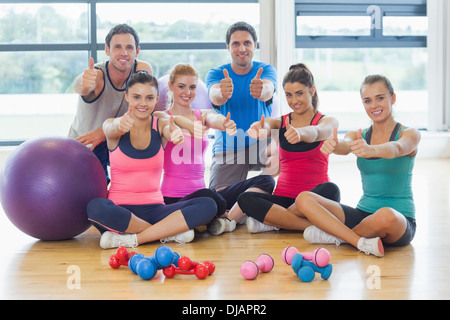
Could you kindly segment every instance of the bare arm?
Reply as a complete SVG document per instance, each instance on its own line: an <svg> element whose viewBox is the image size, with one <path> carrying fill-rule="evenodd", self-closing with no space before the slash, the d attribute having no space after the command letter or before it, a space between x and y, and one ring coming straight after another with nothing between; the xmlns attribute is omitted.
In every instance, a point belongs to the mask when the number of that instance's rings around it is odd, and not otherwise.
<svg viewBox="0 0 450 320"><path fill-rule="evenodd" d="M168 141L175 143L173 144L178 144L183 142L184 140L184 136L180 128L174 123L174 119L172 115L168 120L166 119L159 119L158 124L159 131L163 140L163 144L165 145Z"/></svg>
<svg viewBox="0 0 450 320"><path fill-rule="evenodd" d="M321 148L321 152L325 154L331 154L333 153L339 155L347 155L351 152L351 148L350 143L356 139L356 132L352 131L347 133L343 139L338 139L338 131L337 127L333 129L333 135L325 141Z"/></svg>
<svg viewBox="0 0 450 320"><path fill-rule="evenodd" d="M117 118L113 118L107 119L104 123L102 128L106 138L108 147L111 150L117 147L119 141L121 136L125 134L126 132L130 131L134 124L134 120L131 111L131 105L129 110L124 116Z"/></svg>
<svg viewBox="0 0 450 320"><path fill-rule="evenodd" d="M378 158L391 159L404 156L411 156L416 154L418 145L421 139L421 136L419 131L413 128L409 128L401 132L398 140L384 143L377 145L368 145L366 141L362 137L362 130L360 129L356 134L356 140L351 142L351 150L357 157L370 158L374 157Z"/></svg>
<svg viewBox="0 0 450 320"><path fill-rule="evenodd" d="M183 116L175 115L173 115L174 123L181 128L187 130L191 136L195 136L196 131L195 130L195 122ZM154 116L159 118L161 119L170 120L171 115L164 111L157 111L153 113Z"/></svg>
<svg viewBox="0 0 450 320"><path fill-rule="evenodd" d="M103 80L103 71L94 68L94 61L92 57L89 60L89 68L85 69L83 73L76 78L74 84L74 91L82 96L87 100L90 101L99 95L103 88L104 83Z"/></svg>
<svg viewBox="0 0 450 320"><path fill-rule="evenodd" d="M229 112L226 117L221 114L220 114L213 110L207 110L203 112L203 116L205 119L205 125L208 127L219 130L228 132L226 133L231 136L236 134L237 133L237 129L236 124L232 119L231 121L231 115Z"/></svg>
<svg viewBox="0 0 450 320"><path fill-rule="evenodd" d="M259 121L253 123L247 131L250 137L254 139L263 140L268 138L271 137L272 129L280 129L281 127L281 120L277 119L269 118L265 119L264 114Z"/></svg>
<svg viewBox="0 0 450 320"><path fill-rule="evenodd" d="M289 143L294 144L303 141L308 143L312 143L317 141L321 141L326 139L333 135L333 129L338 127L339 123L335 118L331 117L323 117L320 121L316 126L308 126L299 128L295 128L289 124L288 122L286 126L287 130L285 134L286 139Z"/></svg>

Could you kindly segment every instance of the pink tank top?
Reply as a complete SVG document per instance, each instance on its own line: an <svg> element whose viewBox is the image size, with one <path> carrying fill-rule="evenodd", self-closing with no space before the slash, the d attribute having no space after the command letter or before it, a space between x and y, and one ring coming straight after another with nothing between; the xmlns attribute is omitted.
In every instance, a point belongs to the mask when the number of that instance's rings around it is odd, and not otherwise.
<svg viewBox="0 0 450 320"><path fill-rule="evenodd" d="M323 141L311 143L300 142L294 145L289 143L284 136L286 129L286 122L290 114L282 116L283 123L279 135L279 145L280 173L274 193L276 195L295 198L303 191L309 191L318 185L329 181L328 170L328 164L329 156L324 154L320 151ZM324 115L317 113L311 121L311 125L317 125L319 121Z"/></svg>
<svg viewBox="0 0 450 320"><path fill-rule="evenodd" d="M129 132L123 135L120 139L118 146L110 152L111 185L107 197L117 205L126 205L163 204L164 202L160 188L160 184L164 158L164 151L162 146L161 137L158 130L158 120L152 116L151 133L151 140L149 145L146 149L142 150L135 149L131 144Z"/></svg>
<svg viewBox="0 0 450 320"><path fill-rule="evenodd" d="M193 137L185 133L183 143L176 145L171 142L167 143L164 154L164 173L161 188L163 196L168 197L180 198L185 196L200 189L206 188L204 176L205 166L204 156L209 142L206 134L202 140ZM193 110L198 120L202 110Z"/></svg>

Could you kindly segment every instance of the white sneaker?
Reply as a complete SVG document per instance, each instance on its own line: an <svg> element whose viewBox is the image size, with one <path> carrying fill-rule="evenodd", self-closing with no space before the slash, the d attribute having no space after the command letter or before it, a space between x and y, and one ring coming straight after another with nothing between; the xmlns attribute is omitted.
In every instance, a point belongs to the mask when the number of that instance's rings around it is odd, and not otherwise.
<svg viewBox="0 0 450 320"><path fill-rule="evenodd" d="M245 216L242 220L237 223L238 225L242 225L247 223L247 218L249 217Z"/></svg>
<svg viewBox="0 0 450 320"><path fill-rule="evenodd" d="M264 224L251 217L247 217L247 228L249 233L258 233L272 231L277 231L280 229L279 228L267 225Z"/></svg>
<svg viewBox="0 0 450 320"><path fill-rule="evenodd" d="M342 243L346 243L345 241L339 238L329 234L325 232L313 225L304 230L303 235L304 239L309 242L315 244L334 244L338 246L342 244Z"/></svg>
<svg viewBox="0 0 450 320"><path fill-rule="evenodd" d="M213 221L208 224L207 229L211 234L215 235L219 235L225 232L231 232L235 230L236 226L236 221L227 219L228 218L214 218Z"/></svg>
<svg viewBox="0 0 450 320"><path fill-rule="evenodd" d="M129 247L133 248L138 246L136 234L120 234L113 232L107 231L102 234L100 241L100 244L101 248L106 249L117 248L121 246Z"/></svg>
<svg viewBox="0 0 450 320"><path fill-rule="evenodd" d="M174 242L180 243L183 244L191 242L194 238L195 237L195 233L194 230L188 230L188 231L171 236L161 239L160 240L161 243Z"/></svg>
<svg viewBox="0 0 450 320"><path fill-rule="evenodd" d="M357 248L361 251L367 254L367 255L372 254L378 257L383 257L384 255L384 248L381 240L379 237L373 238L366 238L362 237L358 242Z"/></svg>

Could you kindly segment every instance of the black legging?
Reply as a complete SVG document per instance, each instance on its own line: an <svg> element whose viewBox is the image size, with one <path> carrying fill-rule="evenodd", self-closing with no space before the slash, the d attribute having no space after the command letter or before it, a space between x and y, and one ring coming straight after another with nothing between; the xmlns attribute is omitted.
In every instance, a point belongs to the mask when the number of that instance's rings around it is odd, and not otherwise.
<svg viewBox="0 0 450 320"><path fill-rule="evenodd" d="M230 210L237 201L239 196L250 188L258 188L270 194L272 193L275 186L275 182L274 178L268 175L258 175L258 176L236 183L223 189L217 191L213 189L201 189L190 194L182 198L174 198L164 197L165 204L171 204L180 201L188 200L199 197L210 197L215 201L218 209L216 216L220 217L222 215L228 210Z"/></svg>
<svg viewBox="0 0 450 320"><path fill-rule="evenodd" d="M263 223L268 212L275 203L285 208L288 208L295 203L295 198L280 196L269 194L265 194L254 192L246 192L239 196L238 201L240 207L246 215L251 217ZM340 203L340 191L337 185L331 182L320 184L310 191L329 199Z"/></svg>

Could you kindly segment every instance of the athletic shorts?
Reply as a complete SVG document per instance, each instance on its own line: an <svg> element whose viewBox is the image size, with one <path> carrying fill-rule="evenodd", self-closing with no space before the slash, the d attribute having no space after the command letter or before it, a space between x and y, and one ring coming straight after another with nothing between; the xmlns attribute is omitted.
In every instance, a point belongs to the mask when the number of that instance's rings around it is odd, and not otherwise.
<svg viewBox="0 0 450 320"><path fill-rule="evenodd" d="M358 225L363 220L373 213L366 212L356 208L351 207L346 205L340 204L344 212L345 216L345 224L348 228L352 229ZM413 239L415 235L416 231L416 220L412 218L405 217L407 222L407 227L405 232L400 239L393 243L382 243L387 247L397 247L409 245Z"/></svg>

